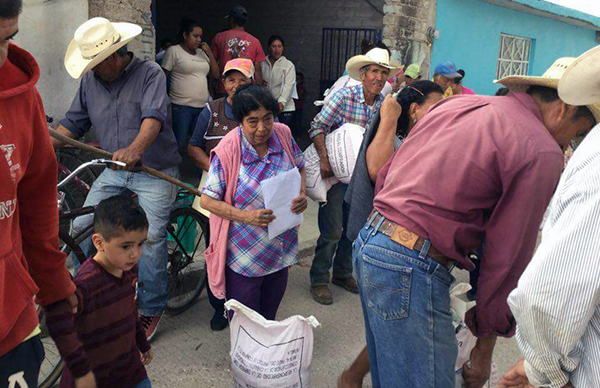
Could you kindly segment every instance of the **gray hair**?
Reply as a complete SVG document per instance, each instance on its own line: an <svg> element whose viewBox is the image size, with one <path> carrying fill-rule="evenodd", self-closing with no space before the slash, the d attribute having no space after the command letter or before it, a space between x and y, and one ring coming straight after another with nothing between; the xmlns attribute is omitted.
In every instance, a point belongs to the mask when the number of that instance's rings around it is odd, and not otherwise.
<svg viewBox="0 0 600 388"><path fill-rule="evenodd" d="M368 72L372 65L365 65L367 66L363 66L360 70L360 74L364 75Z"/></svg>
<svg viewBox="0 0 600 388"><path fill-rule="evenodd" d="M127 45L124 45L116 51L116 54L120 56L121 57L126 57L128 54L128 50Z"/></svg>

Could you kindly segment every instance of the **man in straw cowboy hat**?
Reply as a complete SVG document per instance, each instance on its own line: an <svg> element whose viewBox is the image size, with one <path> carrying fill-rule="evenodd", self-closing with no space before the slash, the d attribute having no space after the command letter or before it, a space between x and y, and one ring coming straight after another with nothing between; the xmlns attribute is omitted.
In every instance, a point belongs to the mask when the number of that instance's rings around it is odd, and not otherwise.
<svg viewBox="0 0 600 388"><path fill-rule="evenodd" d="M57 164L50 140L42 101L35 86L40 76L40 70L34 58L26 51L11 42L19 30L19 17L22 7L22 0L0 0L0 155L0 281L0 388L37 386L43 351L34 296L38 305L47 305L65 299L73 306L77 306L77 299L74 294L75 287L65 266L66 256L58 250L58 222L56 186Z"/></svg>
<svg viewBox="0 0 600 388"><path fill-rule="evenodd" d="M600 387L600 149L600 130L597 126L579 146L565 169L549 210L548 218L544 226L542 242L531 262L519 280L517 288L510 294L508 302L517 322L517 342L525 358L506 374L500 382L500 387L562 387L593 388ZM558 93L561 100L574 105L594 104L593 109L598 113L600 97L600 47L596 47L576 59L570 58L564 62L568 67L558 83Z"/></svg>
<svg viewBox="0 0 600 388"><path fill-rule="evenodd" d="M504 97L468 96L446 99L433 106L427 116L419 122L378 176L373 213L354 244L354 269L359 285L366 325L366 335L374 387L394 387L401 381L409 387L454 387L457 350L450 306L449 287L454 280L450 272L455 266L472 271L475 266L466 255L484 244L476 306L467 313L465 321L478 338L469 360L462 368L466 388L480 388L489 378L493 351L497 336L512 336L516 326L506 300L531 258L544 211L557 185L564 163L561 147L569 144L574 136L587 132L600 118L599 106L578 107L566 104L558 98L556 88L566 64L560 59L541 77L508 77L498 82L524 89Z"/></svg>
<svg viewBox="0 0 600 388"><path fill-rule="evenodd" d="M351 78L362 84L338 90L312 122L309 134L313 140L320 159L320 171L323 178L333 177L333 173L325 144L325 135L346 123L356 124L364 128L381 107L383 99L381 92L387 80L400 72L401 68L393 66L390 62L389 52L381 48L373 48L364 55L355 56L349 59L346 65L346 70ZM328 287L330 280L330 270L333 263L333 283L342 287L351 292L358 293L356 282L352 276L352 265L351 261L352 251L351 243L343 230L343 203L347 185L339 182L327 192L327 204L319 208L318 222L321 234L318 241L310 273L312 297L319 303L328 305L334 302Z"/></svg>
<svg viewBox="0 0 600 388"><path fill-rule="evenodd" d="M138 58L128 51L125 45L140 34L142 29L137 25L129 23L113 23L103 18L93 18L81 25L76 31L65 56L65 67L72 77L81 79L80 87L58 131L72 138L80 138L93 127L102 148L113 153L113 160L124 162L127 166L119 170L105 169L96 181L86 199L85 206L95 205L104 199L121 193L127 189L137 194L139 202L147 215L150 225L147 242L139 265L138 300L141 317L149 340L153 336L166 306L168 298L166 265L168 257L166 237L166 228L171 208L176 196L176 188L170 183L143 173L132 171L138 162L172 176L178 176L178 165L181 160L171 125L170 103L166 91L166 79L164 73L156 63ZM76 218L73 227L75 231L83 229L92 223L92 215ZM60 142L55 141L55 146L61 146Z"/></svg>

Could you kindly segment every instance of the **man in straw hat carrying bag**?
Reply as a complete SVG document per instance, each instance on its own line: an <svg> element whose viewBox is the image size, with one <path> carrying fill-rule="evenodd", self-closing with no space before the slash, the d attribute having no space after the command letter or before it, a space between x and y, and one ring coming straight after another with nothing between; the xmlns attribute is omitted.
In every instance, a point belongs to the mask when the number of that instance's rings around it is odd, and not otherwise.
<svg viewBox="0 0 600 388"><path fill-rule="evenodd" d="M137 194L139 203L147 215L150 226L142 257L139 263L138 300L140 315L149 340L154 335L168 300L166 265L168 258L166 238L166 228L171 208L176 196L176 189L172 184L141 172L132 171L138 162L172 176L178 176L178 165L181 161L171 123L170 103L166 91L166 79L162 70L156 63L138 58L126 50L126 44L140 34L142 29L137 25L129 23L113 23L103 18L92 18L77 29L65 57L65 66L70 75L76 79L81 78L80 87L58 131L72 138L80 138L93 127L102 148L113 153L113 160L124 162L127 166L117 170L106 168L96 181L86 199L85 206L94 206L104 199L122 193L127 189ZM73 227L75 231L80 230L92 223L92 215L76 218ZM54 141L55 146L61 146L60 141Z"/></svg>
<svg viewBox="0 0 600 388"><path fill-rule="evenodd" d="M565 169L549 210L548 218L544 226L542 241L529 265L519 280L517 288L510 294L508 302L517 322L516 339L524 357L500 382L500 387L559 387L593 388L600 386L600 129L596 126L579 146ZM597 113L600 99L600 46L576 58L565 58L564 64L568 66L558 85L558 93L561 100L574 105L597 104L593 106Z"/></svg>
<svg viewBox="0 0 600 388"><path fill-rule="evenodd" d="M383 98L381 92L388 79L398 74L402 68L391 65L388 50L375 48L363 55L358 55L349 59L346 66L349 76L362 84L338 90L312 122L309 134L313 141L320 159L320 171L323 178L333 177L333 173L325 144L325 135L344 124L349 123L365 127L382 106ZM351 260L352 252L351 243L343 230L343 205L347 184L339 183L330 188L327 194L327 204L319 208L318 223L321 234L318 241L310 273L312 297L319 303L328 305L334 302L328 287L331 278L330 271L333 265L333 283L342 287L351 292L358 293L356 282L352 276L352 265Z"/></svg>
<svg viewBox="0 0 600 388"><path fill-rule="evenodd" d="M566 104L558 98L556 88L566 66L565 60L559 60L541 77L508 77L498 82L522 90L503 97L467 96L448 98L433 106L427 116L419 122L378 176L373 214L362 229L354 245L354 267L359 286L365 319L368 350L374 387L395 387L400 381L405 386L427 388L445 388L454 386L457 350L450 306L449 288L454 279L450 272L455 266L472 271L474 264L466 257L469 252L485 243L476 306L467 313L466 323L479 339L462 371L466 388L480 388L489 378L493 351L497 336L513 336L516 324L506 300L531 258L544 212L557 185L564 163L561 147L567 145L576 135L588 132L600 118L600 106L579 107Z"/></svg>

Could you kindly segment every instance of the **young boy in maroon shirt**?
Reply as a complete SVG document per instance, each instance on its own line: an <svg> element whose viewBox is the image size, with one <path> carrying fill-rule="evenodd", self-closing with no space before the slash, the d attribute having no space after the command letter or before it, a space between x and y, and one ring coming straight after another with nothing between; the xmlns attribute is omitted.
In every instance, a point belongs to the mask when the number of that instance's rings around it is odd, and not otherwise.
<svg viewBox="0 0 600 388"><path fill-rule="evenodd" d="M137 276L137 267L148 232L148 221L142 208L129 196L114 196L100 202L96 208L94 218L95 234L91 237L98 254L83 263L74 280L77 287L76 294L79 304L77 313L73 314L68 303L58 302L47 307L47 325L66 364L59 388L93 388L97 387L116 388L145 388L152 387L144 366L151 362L153 355L139 318L135 300Z"/></svg>

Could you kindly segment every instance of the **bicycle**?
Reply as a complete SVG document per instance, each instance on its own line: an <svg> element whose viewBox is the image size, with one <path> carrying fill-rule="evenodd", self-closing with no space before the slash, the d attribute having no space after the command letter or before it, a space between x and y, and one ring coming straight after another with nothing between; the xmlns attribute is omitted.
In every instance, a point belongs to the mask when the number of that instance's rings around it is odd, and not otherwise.
<svg viewBox="0 0 600 388"><path fill-rule="evenodd" d="M184 190L179 190L177 196L177 206L171 211L167 228L168 261L167 268L169 298L166 310L170 315L176 315L188 310L199 297L206 284L206 267L204 259L204 250L208 245L208 219L189 206L193 201L193 195ZM104 159L97 159L84 163L79 166L58 184L59 192L58 204L59 208L59 220L63 225L70 224L78 217L94 213L94 207L69 207L67 196L60 193L71 181L88 168L96 166L125 165L120 162ZM62 372L63 362L54 343L48 333L44 319L43 311L39 308L40 327L42 331L41 337L46 354L40 373L38 388L50 388L57 382ZM93 224L73 235L71 228L59 228L60 249L66 254L74 258L81 264L88 258L79 245L93 234ZM204 241L204 247L200 247Z"/></svg>

